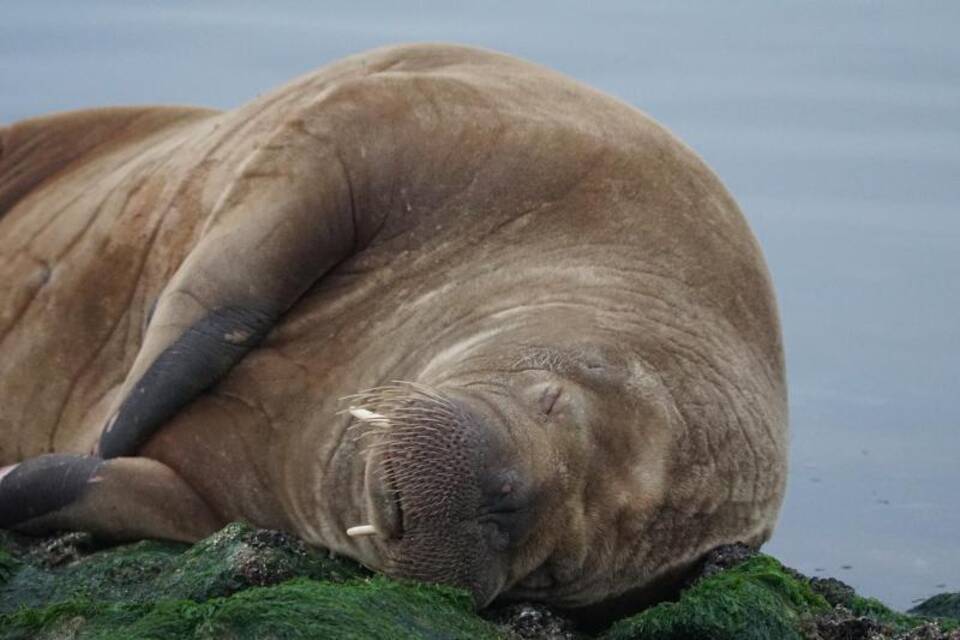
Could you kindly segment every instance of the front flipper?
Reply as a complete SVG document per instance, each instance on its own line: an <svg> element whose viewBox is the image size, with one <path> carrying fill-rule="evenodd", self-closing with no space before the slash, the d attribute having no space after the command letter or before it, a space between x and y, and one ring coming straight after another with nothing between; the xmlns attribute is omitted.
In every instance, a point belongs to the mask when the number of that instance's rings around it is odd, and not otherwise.
<svg viewBox="0 0 960 640"><path fill-rule="evenodd" d="M101 436L97 452L104 458L132 455L159 425L171 418L187 403L216 381L242 358L244 354L262 338L273 324L274 315L266 311L237 307L226 307L212 310L180 334L173 343L160 353L129 393Z"/></svg>
<svg viewBox="0 0 960 640"><path fill-rule="evenodd" d="M355 236L349 179L334 146L304 132L300 126L283 126L247 160L207 222L202 237L165 288L150 319L141 349L120 391L119 402L103 432L96 452L105 459L132 455L168 419L224 375L265 336L281 315L320 277L353 250Z"/></svg>
<svg viewBox="0 0 960 640"><path fill-rule="evenodd" d="M143 458L121 458L108 461L92 456L50 454L27 460L6 470L0 479L0 528L10 528L34 535L56 530L83 530L115 540L133 540L148 537L192 542L217 530L225 524L187 484L165 464Z"/></svg>

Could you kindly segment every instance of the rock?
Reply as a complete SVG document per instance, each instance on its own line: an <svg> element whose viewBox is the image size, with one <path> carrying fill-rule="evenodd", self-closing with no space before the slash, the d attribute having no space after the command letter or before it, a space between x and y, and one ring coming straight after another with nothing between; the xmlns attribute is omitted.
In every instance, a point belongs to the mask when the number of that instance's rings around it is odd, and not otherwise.
<svg viewBox="0 0 960 640"><path fill-rule="evenodd" d="M82 597L98 602L150 602L161 599L185 599L199 601L228 595L248 587L275 584L296 576L304 576L339 582L365 573L352 563L330 559L323 553L308 551L301 541L277 532L261 532L240 524L231 524L219 532L193 546L153 541L145 541L98 551L93 543L77 544L78 539L67 536L41 540L27 547L22 536L8 545L12 559L20 565L7 579L0 590L0 613L8 613L22 606L40 607L61 601ZM265 543L264 536L275 536Z"/></svg>
<svg viewBox="0 0 960 640"><path fill-rule="evenodd" d="M708 553L701 563L699 569L690 580L691 584L697 581L714 575L724 570L732 568L757 555L757 550L742 543L719 546Z"/></svg>
<svg viewBox="0 0 960 640"><path fill-rule="evenodd" d="M46 539L44 543L31 548L31 557L37 561L40 565L48 568L60 566L73 562L96 548L93 538L90 534L81 532L71 532Z"/></svg>
<svg viewBox="0 0 960 640"><path fill-rule="evenodd" d="M242 524L233 524L193 546L146 541L85 554L82 550L72 560L50 564L45 557L46 539L30 545L26 538L4 534L0 539L0 639L67 638L309 638L496 638L501 635L494 626L475 615L469 595L449 589L397 582L374 576L350 561L332 558L327 552L313 550L288 534L254 529Z"/></svg>
<svg viewBox="0 0 960 640"><path fill-rule="evenodd" d="M960 640L960 629L955 628L951 631L943 630L938 622L926 622L912 629L905 634L898 636L897 640Z"/></svg>
<svg viewBox="0 0 960 640"><path fill-rule="evenodd" d="M893 634L893 628L875 619L865 616L857 616L840 604L832 610L813 619L806 627L805 637L821 640L868 640L888 638Z"/></svg>
<svg viewBox="0 0 960 640"><path fill-rule="evenodd" d="M612 622L610 628L577 628L578 616L535 603L500 604L477 615L468 594L457 590L397 581L372 574L354 563L311 548L288 534L233 524L193 546L150 541L105 548L92 537L76 533L38 540L0 531L0 640L151 638L228 638L232 639L305 638L442 638L582 640L700 640L960 640L960 621L896 613L875 600L860 598L852 588L835 579L810 579L740 544L722 547L709 554L677 599ZM956 594L945 594L919 606L913 611L926 616L940 615L956 604Z"/></svg>
<svg viewBox="0 0 960 640"><path fill-rule="evenodd" d="M956 593L944 593L929 598L910 610L910 614L941 618L951 618L960 620L960 592Z"/></svg>
<svg viewBox="0 0 960 640"><path fill-rule="evenodd" d="M608 640L685 640L695 638L709 638L713 640L737 640L802 639L800 620L830 611L830 605L823 597L813 592L808 583L798 579L785 570L781 564L769 556L757 555L730 568L702 578L682 593L678 601L661 604L614 624L606 636Z"/></svg>
<svg viewBox="0 0 960 640"><path fill-rule="evenodd" d="M819 578L815 577L810 579L810 585L813 591L823 596L831 605L849 607L856 595L855 590L850 586L835 578Z"/></svg>
<svg viewBox="0 0 960 640"><path fill-rule="evenodd" d="M511 604L506 606L493 609L485 613L484 617L497 625L504 631L506 635L525 640L529 639L542 640L577 640L584 636L576 632L572 621L549 607L539 603L530 603L525 602Z"/></svg>
<svg viewBox="0 0 960 640"><path fill-rule="evenodd" d="M852 588L836 579L808 578L767 556L750 552L745 548L721 548L707 558L698 578L673 602L664 603L615 623L603 640L688 640L701 638L715 640L759 640L763 639L812 640L960 640L960 621L934 621L893 611L878 601L858 596Z"/></svg>

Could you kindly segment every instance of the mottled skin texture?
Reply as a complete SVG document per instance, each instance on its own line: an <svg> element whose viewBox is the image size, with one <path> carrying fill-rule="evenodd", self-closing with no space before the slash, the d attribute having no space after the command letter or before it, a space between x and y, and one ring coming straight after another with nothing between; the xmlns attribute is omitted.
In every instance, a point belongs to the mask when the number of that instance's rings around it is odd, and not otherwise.
<svg viewBox="0 0 960 640"><path fill-rule="evenodd" d="M575 606L646 588L678 574L718 544L742 540L757 545L770 535L782 499L786 472L787 416L781 341L774 298L760 251L731 196L696 155L636 109L546 69L499 54L466 48L428 45L380 49L338 61L230 112L174 108L99 109L28 120L0 130L0 466L52 452L101 456L82 468L81 497L15 526L27 530L76 525L120 538L150 535L192 540L235 518L290 531L387 572L466 585L481 604L502 593ZM419 382L457 408L459 419L425 432L425 446L400 445L374 428L366 439L388 445L377 454L355 438L370 426L350 418L342 397L398 380ZM17 505L52 481L27 462L0 479L0 504ZM383 467L414 469L418 478L381 487L377 471ZM351 539L347 527L374 522L384 535ZM357 400L387 414L375 393Z"/></svg>

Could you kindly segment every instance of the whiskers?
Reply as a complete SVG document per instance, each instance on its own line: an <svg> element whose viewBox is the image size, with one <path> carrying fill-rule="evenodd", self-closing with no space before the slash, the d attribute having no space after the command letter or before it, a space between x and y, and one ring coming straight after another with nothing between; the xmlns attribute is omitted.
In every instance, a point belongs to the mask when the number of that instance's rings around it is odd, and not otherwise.
<svg viewBox="0 0 960 640"><path fill-rule="evenodd" d="M471 428L472 418L463 408L435 388L416 382L397 381L391 384L370 389L342 398L348 409L344 409L357 420L349 428L368 464L376 462L375 472L386 489L392 492L402 506L406 526L415 526L419 522L454 518L462 502L464 483L474 475L474 450L470 441L477 430ZM352 528L357 535L371 535L377 533L364 525Z"/></svg>

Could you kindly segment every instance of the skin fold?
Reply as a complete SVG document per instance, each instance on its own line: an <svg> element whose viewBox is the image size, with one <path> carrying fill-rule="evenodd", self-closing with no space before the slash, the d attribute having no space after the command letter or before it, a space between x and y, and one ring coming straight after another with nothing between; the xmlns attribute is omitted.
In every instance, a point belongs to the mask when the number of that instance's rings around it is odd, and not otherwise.
<svg viewBox="0 0 960 640"><path fill-rule="evenodd" d="M81 527L118 540L152 536L193 541L233 519L289 531L390 574L463 586L481 606L502 595L580 607L630 592L640 595L676 578L713 547L738 540L758 546L772 534L786 478L787 409L780 327L770 279L757 244L731 196L697 156L644 113L554 72L492 51L444 45L408 45L375 50L337 61L232 111L163 107L97 109L28 119L0 130L0 467L0 525L30 532Z"/></svg>

